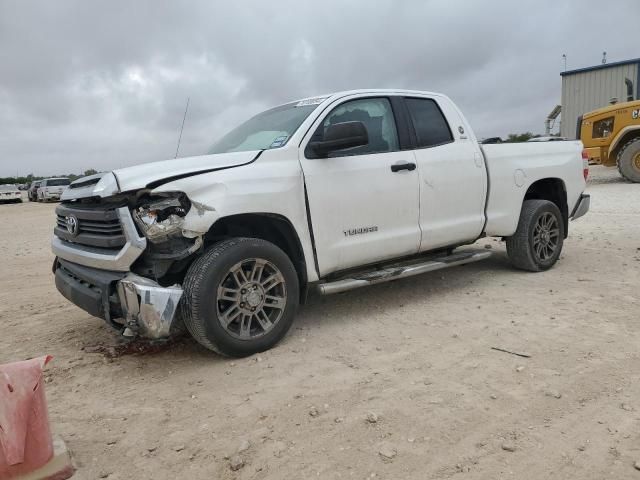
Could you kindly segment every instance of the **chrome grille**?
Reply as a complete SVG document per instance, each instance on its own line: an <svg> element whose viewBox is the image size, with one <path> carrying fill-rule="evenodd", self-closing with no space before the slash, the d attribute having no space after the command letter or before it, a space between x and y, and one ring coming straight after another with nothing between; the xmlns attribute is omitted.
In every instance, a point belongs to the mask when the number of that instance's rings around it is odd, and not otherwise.
<svg viewBox="0 0 640 480"><path fill-rule="evenodd" d="M78 229L79 233L90 233L108 235L115 235L122 234L122 228L118 220L94 221L89 221L78 218ZM66 216L58 214L57 217L57 225L62 228L66 229Z"/></svg>
<svg viewBox="0 0 640 480"><path fill-rule="evenodd" d="M113 249L122 247L127 242L116 209L97 206L93 208L69 206L63 203L56 208L56 226L53 233L64 241L95 247ZM77 229L68 229L67 220L73 216L77 222Z"/></svg>

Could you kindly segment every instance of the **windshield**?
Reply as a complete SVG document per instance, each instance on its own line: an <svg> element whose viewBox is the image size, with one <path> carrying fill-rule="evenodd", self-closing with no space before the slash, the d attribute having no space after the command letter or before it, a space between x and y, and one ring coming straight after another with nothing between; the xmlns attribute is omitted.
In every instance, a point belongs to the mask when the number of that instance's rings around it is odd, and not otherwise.
<svg viewBox="0 0 640 480"><path fill-rule="evenodd" d="M321 98L316 102L303 101L296 103L291 103L268 110L255 116L231 131L224 136L211 147L208 153L212 154L245 151L262 150L283 147L289 139L314 109L321 103Z"/></svg>
<svg viewBox="0 0 640 480"><path fill-rule="evenodd" d="M71 184L69 179L51 179L46 181L47 182L47 186L63 186Z"/></svg>
<svg viewBox="0 0 640 480"><path fill-rule="evenodd" d="M18 190L18 189L15 184L2 184L4 185L0 185L0 191L13 191Z"/></svg>

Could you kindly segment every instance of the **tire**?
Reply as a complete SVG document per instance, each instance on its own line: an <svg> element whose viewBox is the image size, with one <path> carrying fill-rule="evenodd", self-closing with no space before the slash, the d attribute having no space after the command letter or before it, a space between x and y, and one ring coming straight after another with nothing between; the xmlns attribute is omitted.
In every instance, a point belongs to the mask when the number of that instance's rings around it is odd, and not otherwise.
<svg viewBox="0 0 640 480"><path fill-rule="evenodd" d="M623 178L631 182L640 183L640 137L628 141L618 153L616 161L618 169Z"/></svg>
<svg viewBox="0 0 640 480"><path fill-rule="evenodd" d="M517 229L513 236L506 238L507 254L513 266L519 269L535 272L545 271L552 267L558 259L561 253L565 234L563 217L558 207L552 202L545 200L526 200L523 204Z"/></svg>
<svg viewBox="0 0 640 480"><path fill-rule="evenodd" d="M270 349L283 338L293 323L299 301L299 282L297 273L289 257L274 244L260 239L248 238L233 238L216 244L207 249L188 269L183 284L184 291L180 306L182 318L187 329L196 341L205 347L220 354L235 357L243 357Z"/></svg>

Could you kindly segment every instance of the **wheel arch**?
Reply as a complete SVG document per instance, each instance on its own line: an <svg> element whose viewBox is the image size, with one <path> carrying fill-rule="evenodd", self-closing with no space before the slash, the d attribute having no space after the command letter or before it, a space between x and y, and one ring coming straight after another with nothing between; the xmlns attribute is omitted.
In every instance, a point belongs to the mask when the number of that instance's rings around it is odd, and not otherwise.
<svg viewBox="0 0 640 480"><path fill-rule="evenodd" d="M296 270L300 283L300 302L305 303L307 292L308 278L304 252L300 238L291 221L283 215L263 212L228 215L220 218L210 227L204 238L205 245L213 244L225 239L236 237L258 238L275 244L289 256Z"/></svg>
<svg viewBox="0 0 640 480"><path fill-rule="evenodd" d="M550 201L558 207L563 217L564 231L564 237L566 238L568 234L568 228L569 216L566 185L563 180L559 178L543 178L532 183L528 188L523 199L523 205L524 201L533 199Z"/></svg>

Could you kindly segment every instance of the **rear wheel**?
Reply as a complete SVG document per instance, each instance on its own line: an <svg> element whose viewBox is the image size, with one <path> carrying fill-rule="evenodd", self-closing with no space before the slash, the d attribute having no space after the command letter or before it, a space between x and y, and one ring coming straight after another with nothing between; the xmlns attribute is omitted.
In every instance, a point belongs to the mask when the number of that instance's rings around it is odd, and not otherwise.
<svg viewBox="0 0 640 480"><path fill-rule="evenodd" d="M624 145L619 152L616 159L619 172L626 180L636 183L640 183L640 138L635 138Z"/></svg>
<svg viewBox="0 0 640 480"><path fill-rule="evenodd" d="M508 257L513 265L517 268L529 271L537 272L547 270L555 264L561 253L564 237L564 224L561 212L555 204L546 200L526 200L523 204L517 229L513 236L507 238L506 243Z"/></svg>
<svg viewBox="0 0 640 480"><path fill-rule="evenodd" d="M269 349L279 342L291 327L298 305L299 285L297 273L289 257L276 246L264 240L248 238L236 238L221 242L211 247L191 265L185 277L183 298L181 302L181 311L185 326L195 340L207 348L225 355L240 357L249 355Z"/></svg>

